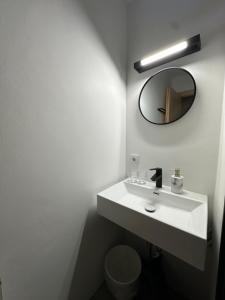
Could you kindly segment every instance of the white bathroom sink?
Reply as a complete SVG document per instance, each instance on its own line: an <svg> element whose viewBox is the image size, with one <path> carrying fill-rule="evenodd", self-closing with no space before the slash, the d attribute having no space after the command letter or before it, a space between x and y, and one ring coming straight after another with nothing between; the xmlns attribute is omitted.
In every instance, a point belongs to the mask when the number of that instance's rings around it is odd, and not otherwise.
<svg viewBox="0 0 225 300"><path fill-rule="evenodd" d="M144 239L165 250L192 265L202 270L204 269L207 245L208 202L207 196L205 195L185 191L181 194L174 194L170 192L170 188L165 186L160 189L155 189L154 184L149 182L144 185L129 183L129 180L124 180L99 193L97 197L97 201L98 213L106 218L132 232ZM153 208L154 212L145 211L150 208Z"/></svg>

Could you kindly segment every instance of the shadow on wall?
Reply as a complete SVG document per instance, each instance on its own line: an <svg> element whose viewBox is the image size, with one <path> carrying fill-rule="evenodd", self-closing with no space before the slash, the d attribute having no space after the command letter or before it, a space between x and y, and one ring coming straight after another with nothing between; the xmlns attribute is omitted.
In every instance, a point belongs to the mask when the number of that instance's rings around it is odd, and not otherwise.
<svg viewBox="0 0 225 300"><path fill-rule="evenodd" d="M80 5L87 14L91 24L90 24L92 28L95 28L101 42L106 49L106 51L109 55L120 75L122 81L125 81L126 75L126 51L120 56L118 56L122 45L126 45L126 40L124 40L124 33L121 26L115 26L115 20L114 16L111 12L111 8L113 9L114 6L117 5L120 0L113 0L115 1L107 0L97 0L93 1L87 0L78 0ZM106 6L106 4L109 8L107 12L101 13L101 17L99 17L101 10L102 12L102 7ZM117 42L113 42L116 34ZM116 22L119 22L120 18L117 19Z"/></svg>
<svg viewBox="0 0 225 300"><path fill-rule="evenodd" d="M79 253L73 277L69 296L68 300L83 299L88 300L93 296L97 289L102 283L104 276L104 259L105 255L110 248L118 244L122 241L122 233L118 226L103 218L97 215L96 209L92 209L88 214L81 241Z"/></svg>
<svg viewBox="0 0 225 300"><path fill-rule="evenodd" d="M92 180L96 183L91 182L92 178L88 178L90 181L90 186L88 187L91 191L86 196L90 199L85 199L87 202L87 215L80 232L80 240L74 246L75 251L68 268L65 280L65 284L62 289L62 293L59 299L67 299L66 294L68 290L67 284L72 277L71 287L70 285L68 299L73 300L77 299L82 300L88 300L96 291L101 284L104 278L104 258L106 253L109 249L122 241L122 230L116 225L98 215L96 208L96 198L97 190L103 189L108 184L118 180L123 176L125 166L123 149L121 147L120 154L120 161L114 163L119 165L119 174L103 174L97 179ZM120 0L110 1L112 0L70 0L78 2L89 24L89 26L99 41L99 45L104 48L106 54L109 58L109 60L116 75L110 84L114 85L115 78L121 86L121 90L125 85L126 55L125 46L120 46L126 44L123 31L120 26L115 26L114 14L110 10L111 7L116 9ZM121 132L121 145L125 144L125 138ZM90 171L91 174L86 174L90 177L96 175L96 172ZM107 11L101 12L103 7L108 6ZM126 100L124 91L124 107ZM108 72L105 69L101 72ZM122 18L118 17L118 22ZM101 85L101 90L105 87ZM116 99L116 101L121 101L121 99ZM120 50L124 48L124 52ZM101 60L101 57L96 58Z"/></svg>
<svg viewBox="0 0 225 300"><path fill-rule="evenodd" d="M123 109L122 113L126 111L126 73L127 49L126 31L123 25L123 22L126 22L126 5L123 1L119 0L91 0L71 0L79 2L80 6L87 16L90 27L95 33L99 40L99 44L104 47L106 53L113 65L114 70L118 76L120 84L124 86L124 101L122 104ZM119 166L124 165L125 153L121 153L121 156L118 164ZM125 135L125 131L121 134L121 138L120 145L124 145L126 137ZM115 18L112 11L118 11L117 26L115 26ZM122 115L124 126L126 122L125 115ZM103 12L102 8L106 6L109 8ZM122 8L120 12L117 8L119 4ZM118 102L122 99L117 99ZM103 69L102 72L106 72ZM111 83L115 84L114 82Z"/></svg>

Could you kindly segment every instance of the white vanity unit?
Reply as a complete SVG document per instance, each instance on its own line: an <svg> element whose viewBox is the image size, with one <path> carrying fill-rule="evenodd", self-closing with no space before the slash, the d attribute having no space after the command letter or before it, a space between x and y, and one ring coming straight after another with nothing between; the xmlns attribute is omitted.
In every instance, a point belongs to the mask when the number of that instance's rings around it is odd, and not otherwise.
<svg viewBox="0 0 225 300"><path fill-rule="evenodd" d="M152 182L148 182L143 185L131 183L126 179L97 194L97 208L99 214L133 233L199 269L204 270L207 246L208 200L206 195L185 191L181 194L175 194L171 193L170 188L165 186L157 190ZM152 208L152 212L146 211Z"/></svg>

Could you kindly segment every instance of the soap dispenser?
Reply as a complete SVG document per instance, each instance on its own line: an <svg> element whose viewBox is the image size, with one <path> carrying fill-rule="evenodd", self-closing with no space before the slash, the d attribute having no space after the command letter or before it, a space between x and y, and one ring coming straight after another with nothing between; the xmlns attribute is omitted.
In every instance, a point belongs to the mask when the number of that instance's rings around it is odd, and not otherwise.
<svg viewBox="0 0 225 300"><path fill-rule="evenodd" d="M182 175L181 177L180 169L176 168L178 169L175 169L174 175L171 176L171 192L178 194L181 194L183 191L183 181L184 177Z"/></svg>

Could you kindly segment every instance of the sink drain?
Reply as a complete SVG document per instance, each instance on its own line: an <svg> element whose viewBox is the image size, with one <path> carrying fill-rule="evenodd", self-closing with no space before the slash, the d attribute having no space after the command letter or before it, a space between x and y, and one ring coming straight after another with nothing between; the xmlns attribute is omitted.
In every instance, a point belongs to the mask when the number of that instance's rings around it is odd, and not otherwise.
<svg viewBox="0 0 225 300"><path fill-rule="evenodd" d="M152 213L156 211L156 207L153 205L149 204L145 206L145 210L148 212Z"/></svg>

